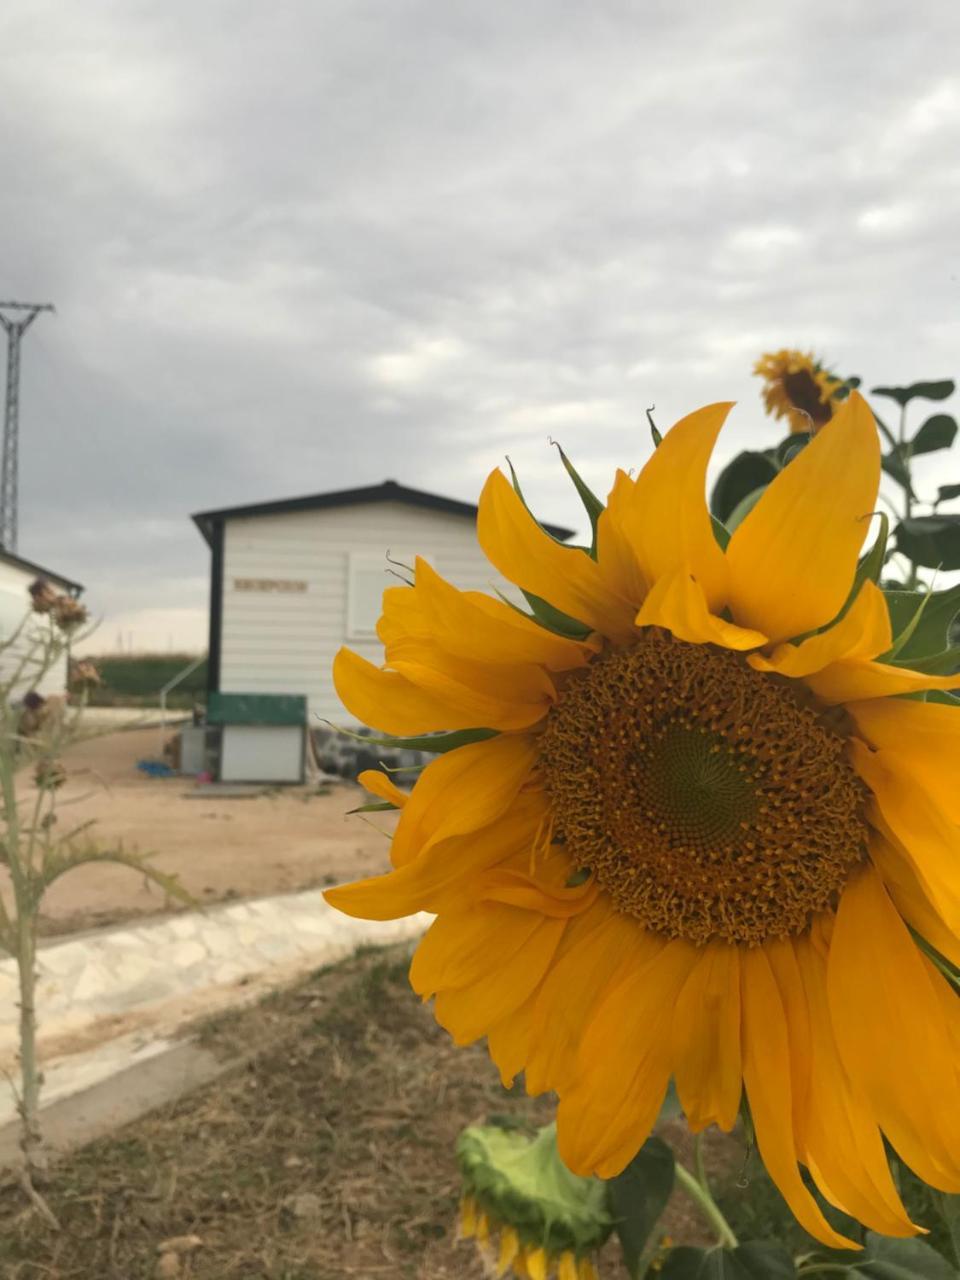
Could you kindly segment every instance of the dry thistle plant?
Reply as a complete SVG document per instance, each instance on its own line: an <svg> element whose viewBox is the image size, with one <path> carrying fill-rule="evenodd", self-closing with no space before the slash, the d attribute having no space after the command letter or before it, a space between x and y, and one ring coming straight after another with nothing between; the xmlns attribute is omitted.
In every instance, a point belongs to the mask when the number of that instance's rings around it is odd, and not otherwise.
<svg viewBox="0 0 960 1280"><path fill-rule="evenodd" d="M22 1184L34 1207L55 1227L57 1222L38 1189L48 1175L49 1162L41 1127L39 1109L42 1074L37 1056L36 962L39 919L43 897L52 884L69 871L91 862L111 862L128 866L153 881L171 897L192 901L176 880L151 866L144 856L118 847L101 847L91 835L91 822L61 825L58 809L65 807L59 795L67 774L60 758L68 744L97 734L84 732L81 721L89 690L101 678L91 662L74 662L70 669L71 694L42 695L39 691L48 675L58 667L73 642L89 633L87 609L74 598L60 594L47 582L39 579L29 589L31 606L13 633L0 637L0 860L9 874L9 899L0 898L0 948L16 959L19 976L19 1087L15 1087L22 1126L21 1145L23 1153Z"/></svg>

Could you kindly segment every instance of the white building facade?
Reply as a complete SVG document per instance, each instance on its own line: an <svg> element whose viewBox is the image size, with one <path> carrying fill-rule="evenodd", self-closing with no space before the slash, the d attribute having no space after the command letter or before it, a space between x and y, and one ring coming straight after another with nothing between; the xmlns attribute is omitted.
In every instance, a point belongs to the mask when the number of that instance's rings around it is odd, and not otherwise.
<svg viewBox="0 0 960 1280"><path fill-rule="evenodd" d="M346 644L377 665L384 659L375 631L384 588L400 584L390 565L411 565L418 554L458 588L491 591L507 588L480 551L476 536L477 507L387 481L380 485L278 502L199 513L193 517L212 550L208 689L224 693L302 694L308 698L311 716L343 725L355 723L337 698L330 675L336 650ZM555 536L568 537L570 531L548 526Z"/></svg>
<svg viewBox="0 0 960 1280"><path fill-rule="evenodd" d="M35 642L38 633L47 629L47 618L34 616L23 625L31 606L30 585L38 579L47 580L57 591L77 597L84 590L81 585L34 563L0 549L0 646L6 646L12 637L18 637L12 645L0 649L0 679L4 679L20 664L24 665L16 691L23 694L32 688L44 696L65 694L68 677L68 651L64 652L54 666L38 681L36 661L40 653L40 646Z"/></svg>

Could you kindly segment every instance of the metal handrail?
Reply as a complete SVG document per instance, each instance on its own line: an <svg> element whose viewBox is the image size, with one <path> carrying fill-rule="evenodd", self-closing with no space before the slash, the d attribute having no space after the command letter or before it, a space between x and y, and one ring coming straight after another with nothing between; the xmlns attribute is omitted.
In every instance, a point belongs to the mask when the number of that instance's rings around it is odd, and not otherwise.
<svg viewBox="0 0 960 1280"><path fill-rule="evenodd" d="M180 671L159 690L160 710L160 730L161 752L164 743L166 722L166 696L170 692L206 660L206 655L201 655Z"/></svg>

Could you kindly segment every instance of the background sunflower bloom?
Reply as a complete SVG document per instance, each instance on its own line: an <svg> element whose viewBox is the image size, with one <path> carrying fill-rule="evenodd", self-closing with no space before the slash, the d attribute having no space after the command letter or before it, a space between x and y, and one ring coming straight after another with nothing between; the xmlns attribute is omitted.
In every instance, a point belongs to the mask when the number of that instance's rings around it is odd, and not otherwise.
<svg viewBox="0 0 960 1280"><path fill-rule="evenodd" d="M791 433L816 432L832 418L841 403L837 393L844 388L843 380L821 368L811 354L789 349L783 349L774 353L764 353L754 367L754 373L764 379L763 400L767 413L778 419L787 418Z"/></svg>
<svg viewBox="0 0 960 1280"><path fill-rule="evenodd" d="M765 491L723 548L713 530L703 494L708 461L730 405L710 405L675 424L635 480L620 471L596 526L595 552L560 545L543 532L501 472L491 474L479 503L479 541L494 567L534 601L552 605L551 628L482 593L458 591L418 559L414 586L387 589L379 632L386 649L383 669L341 650L334 673L341 699L360 719L390 734L472 730L425 769L409 798L376 773L364 783L401 807L389 874L328 891L329 902L353 916L383 919L425 910L437 915L414 956L410 981L460 1044L485 1036L505 1082L523 1070L528 1090L558 1093L558 1149L572 1172L612 1177L630 1161L651 1131L671 1076L691 1128L733 1127L745 1092L761 1157L801 1224L821 1241L840 1248L851 1243L830 1226L800 1174L803 1165L829 1202L886 1236L914 1234L888 1168L884 1137L926 1183L960 1192L960 1006L935 957L960 965L960 794L956 774L960 721L957 707L899 696L958 686L960 678L915 671L895 657L887 605L877 585L858 576L858 557L877 497L881 457L872 413L855 392Z"/></svg>

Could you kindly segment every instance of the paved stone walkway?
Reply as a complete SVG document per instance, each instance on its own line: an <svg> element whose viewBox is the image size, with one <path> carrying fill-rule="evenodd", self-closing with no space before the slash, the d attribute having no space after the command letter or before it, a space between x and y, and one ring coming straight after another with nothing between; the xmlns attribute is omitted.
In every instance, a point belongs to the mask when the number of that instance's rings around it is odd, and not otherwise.
<svg viewBox="0 0 960 1280"><path fill-rule="evenodd" d="M282 981L342 958L365 944L384 944L415 936L427 926L431 917L422 915L392 922L367 922L346 917L325 904L320 890L243 902L103 931L44 946L38 954L37 1003L42 1055L49 1085L45 1100L65 1096L161 1048L160 1028L152 1038L148 1029L151 1011L186 1009L201 996L204 1011L236 1002L237 985L249 981L269 985L271 975ZM14 960L0 961L0 1057L10 1065L17 1045L17 980ZM13 1102L0 1083L0 1124L13 1113ZM84 1051L69 1056L57 1055L57 1042L66 1043L73 1037ZM123 1035L132 1019L142 1028L133 1041ZM91 1048L83 1043L86 1031L101 1042ZM54 1059L42 1052L45 1044L53 1047Z"/></svg>

